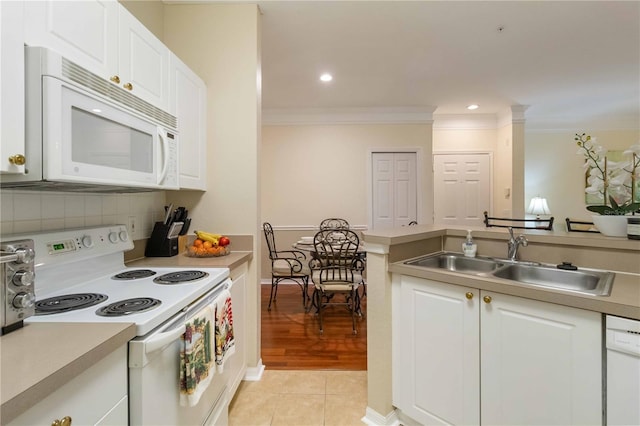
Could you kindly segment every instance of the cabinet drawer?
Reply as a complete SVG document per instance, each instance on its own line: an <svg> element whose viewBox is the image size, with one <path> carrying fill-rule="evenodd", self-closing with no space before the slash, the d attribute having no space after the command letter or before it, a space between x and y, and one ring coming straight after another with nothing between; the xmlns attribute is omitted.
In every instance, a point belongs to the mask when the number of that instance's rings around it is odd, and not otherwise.
<svg viewBox="0 0 640 426"><path fill-rule="evenodd" d="M104 425L108 418L119 419L125 414L123 425L128 423L128 417L126 413L127 387L127 347L124 345L70 381L60 387L47 397L33 406L27 411L12 421L9 425L45 425L50 424L56 419L61 419L66 416L71 416L73 424L80 425L96 424L101 421ZM123 399L125 410L115 408L122 404Z"/></svg>

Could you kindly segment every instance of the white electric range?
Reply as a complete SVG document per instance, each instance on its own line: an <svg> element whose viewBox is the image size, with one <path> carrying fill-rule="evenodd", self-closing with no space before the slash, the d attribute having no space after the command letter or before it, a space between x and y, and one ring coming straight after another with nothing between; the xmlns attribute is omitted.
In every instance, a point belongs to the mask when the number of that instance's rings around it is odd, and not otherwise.
<svg viewBox="0 0 640 426"><path fill-rule="evenodd" d="M129 425L184 424L203 424L224 414L228 400L226 393L227 378L222 375L216 376L195 407L184 407L179 404L180 397L178 384L181 341L187 320L205 305L210 304L232 285L228 268L131 268L124 265L124 252L134 248L124 225L83 228L15 236L10 237L33 239L35 256L35 315L25 319L25 323L53 322L104 323L135 323L137 337L130 341L128 346L129 406Z"/></svg>

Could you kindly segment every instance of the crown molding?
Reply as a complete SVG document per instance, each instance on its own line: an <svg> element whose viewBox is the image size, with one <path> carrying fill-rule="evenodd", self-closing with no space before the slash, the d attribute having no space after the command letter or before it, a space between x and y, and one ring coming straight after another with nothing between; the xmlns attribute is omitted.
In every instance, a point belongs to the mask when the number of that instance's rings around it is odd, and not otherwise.
<svg viewBox="0 0 640 426"><path fill-rule="evenodd" d="M272 109L263 109L262 114L262 125L301 125L324 124L433 124L433 112L437 107L426 106L428 107L396 107L374 108L336 108L324 109L320 108Z"/></svg>
<svg viewBox="0 0 640 426"><path fill-rule="evenodd" d="M627 116L613 116L592 118L578 117L563 117L559 116L547 117L529 117L526 122L526 132L545 132L568 131L575 132L581 129L589 129L589 131L599 130L603 131L620 130L640 131L640 117L629 115Z"/></svg>
<svg viewBox="0 0 640 426"><path fill-rule="evenodd" d="M487 130L496 129L497 125L497 118L495 114L435 114L433 126L434 130Z"/></svg>

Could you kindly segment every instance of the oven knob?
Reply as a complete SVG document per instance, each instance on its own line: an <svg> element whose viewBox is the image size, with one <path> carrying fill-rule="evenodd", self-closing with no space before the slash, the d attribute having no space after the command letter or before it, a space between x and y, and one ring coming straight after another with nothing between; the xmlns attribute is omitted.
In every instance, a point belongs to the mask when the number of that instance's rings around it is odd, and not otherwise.
<svg viewBox="0 0 640 426"><path fill-rule="evenodd" d="M14 274L12 281L16 286L27 286L33 283L35 275L33 271L19 271Z"/></svg>
<svg viewBox="0 0 640 426"><path fill-rule="evenodd" d="M115 244L116 243L118 242L118 233L116 232L110 232L108 236L110 242Z"/></svg>
<svg viewBox="0 0 640 426"><path fill-rule="evenodd" d="M82 238L82 242L83 246L89 248L93 247L94 244L92 239L91 236L87 235L83 237Z"/></svg>
<svg viewBox="0 0 640 426"><path fill-rule="evenodd" d="M29 263L34 259L35 255L34 250L30 248L26 247L27 248L20 248L16 249L15 253L17 257L15 261L15 262L19 264L24 263Z"/></svg>
<svg viewBox="0 0 640 426"><path fill-rule="evenodd" d="M20 309L29 308L33 306L35 302L35 296L29 293L19 293L14 299L12 303L14 307Z"/></svg>
<svg viewBox="0 0 640 426"><path fill-rule="evenodd" d="M126 242L128 240L128 236L127 232L123 230L119 232L119 237L121 241Z"/></svg>

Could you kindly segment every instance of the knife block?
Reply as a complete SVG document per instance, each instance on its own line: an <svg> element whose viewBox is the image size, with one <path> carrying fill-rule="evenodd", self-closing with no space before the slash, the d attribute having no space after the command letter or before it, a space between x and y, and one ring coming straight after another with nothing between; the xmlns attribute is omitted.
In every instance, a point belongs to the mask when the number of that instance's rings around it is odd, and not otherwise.
<svg viewBox="0 0 640 426"><path fill-rule="evenodd" d="M145 248L145 256L150 257L169 257L177 255L179 252L178 236L172 237L169 236L170 226L162 222L156 222L154 228Z"/></svg>

